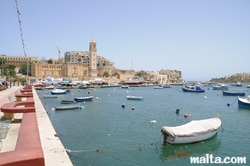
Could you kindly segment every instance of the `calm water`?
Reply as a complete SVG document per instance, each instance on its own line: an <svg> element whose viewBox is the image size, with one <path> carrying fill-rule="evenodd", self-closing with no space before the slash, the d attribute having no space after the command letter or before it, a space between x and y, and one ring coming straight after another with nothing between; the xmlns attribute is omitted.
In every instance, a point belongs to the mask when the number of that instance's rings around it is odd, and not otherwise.
<svg viewBox="0 0 250 166"><path fill-rule="evenodd" d="M73 164L77 166L87 165L96 166L104 166L117 165L121 166L152 165L170 165L177 166L190 165L190 156L195 156L200 157L208 153L216 157L236 156L247 157L247 165L250 165L250 109L242 108L238 108L238 104L235 96L222 96L222 91L212 90L212 86L204 86L205 93L194 93L182 92L181 87L173 87L172 88L158 89L153 89L153 87L138 87L126 89L114 88L96 88L95 90L85 89L72 89L67 95L61 95L56 99L41 99L55 129L65 148L71 150L69 156ZM169 145L162 147L162 136L160 130L162 126L174 126L181 125L190 121L215 117L218 113L221 117L223 129L220 129L215 137L200 143L193 144ZM95 97L92 102L82 103L82 109L58 111L53 110L53 106L60 105L60 99L72 99L77 96L88 96L91 95ZM127 95L136 95L145 97L143 101L134 101L125 99ZM228 84L230 90L241 90L246 92L246 96L250 94L244 83L242 87L235 87ZM50 93L49 89L48 91L37 91L39 96ZM180 115L175 114L175 109L180 109ZM188 118L183 118L186 113L190 115ZM155 125L150 122L151 120L156 120ZM125 108L122 108L122 104L125 104ZM229 102L230 106L226 106Z"/></svg>

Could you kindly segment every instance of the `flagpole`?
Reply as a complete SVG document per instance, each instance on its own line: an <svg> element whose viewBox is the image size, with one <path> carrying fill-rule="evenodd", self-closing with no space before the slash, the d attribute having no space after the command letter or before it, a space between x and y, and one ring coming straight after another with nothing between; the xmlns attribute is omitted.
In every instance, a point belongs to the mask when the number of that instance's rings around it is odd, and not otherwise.
<svg viewBox="0 0 250 166"><path fill-rule="evenodd" d="M20 17L21 14L18 9L18 4L17 0L15 0L16 4L17 15L18 17L20 32L22 42L23 50L27 66L27 69L26 82L28 85L28 80L29 68L28 59L26 55L25 46L23 37L22 32L21 22Z"/></svg>

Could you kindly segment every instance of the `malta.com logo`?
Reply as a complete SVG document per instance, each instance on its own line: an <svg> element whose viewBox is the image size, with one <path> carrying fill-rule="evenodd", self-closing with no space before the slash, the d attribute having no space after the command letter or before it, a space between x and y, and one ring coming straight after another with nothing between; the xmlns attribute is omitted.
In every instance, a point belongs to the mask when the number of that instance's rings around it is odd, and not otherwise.
<svg viewBox="0 0 250 166"><path fill-rule="evenodd" d="M193 164L246 164L246 157L223 157L225 158L219 157L214 157L213 154L206 154L205 156L199 157L190 157L190 163Z"/></svg>

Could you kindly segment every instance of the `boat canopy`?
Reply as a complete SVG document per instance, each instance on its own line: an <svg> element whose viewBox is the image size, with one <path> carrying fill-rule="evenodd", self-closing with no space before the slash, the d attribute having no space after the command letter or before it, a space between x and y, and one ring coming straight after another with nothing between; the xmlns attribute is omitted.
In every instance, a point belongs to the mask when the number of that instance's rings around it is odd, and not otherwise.
<svg viewBox="0 0 250 166"><path fill-rule="evenodd" d="M213 118L201 120L194 120L186 124L179 126L173 127L163 126L161 129L161 131L166 133L172 136L173 137L187 137L198 136L203 135L210 132L218 130L221 126L221 122L220 118L216 118Z"/></svg>

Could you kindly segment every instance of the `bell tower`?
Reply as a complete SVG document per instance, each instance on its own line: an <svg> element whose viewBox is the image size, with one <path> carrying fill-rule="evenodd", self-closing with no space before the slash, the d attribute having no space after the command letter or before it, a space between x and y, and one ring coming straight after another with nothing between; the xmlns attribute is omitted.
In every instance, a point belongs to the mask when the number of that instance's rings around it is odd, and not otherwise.
<svg viewBox="0 0 250 166"><path fill-rule="evenodd" d="M92 37L91 42L89 44L89 76L93 77L97 77L97 52L96 43L93 36Z"/></svg>

